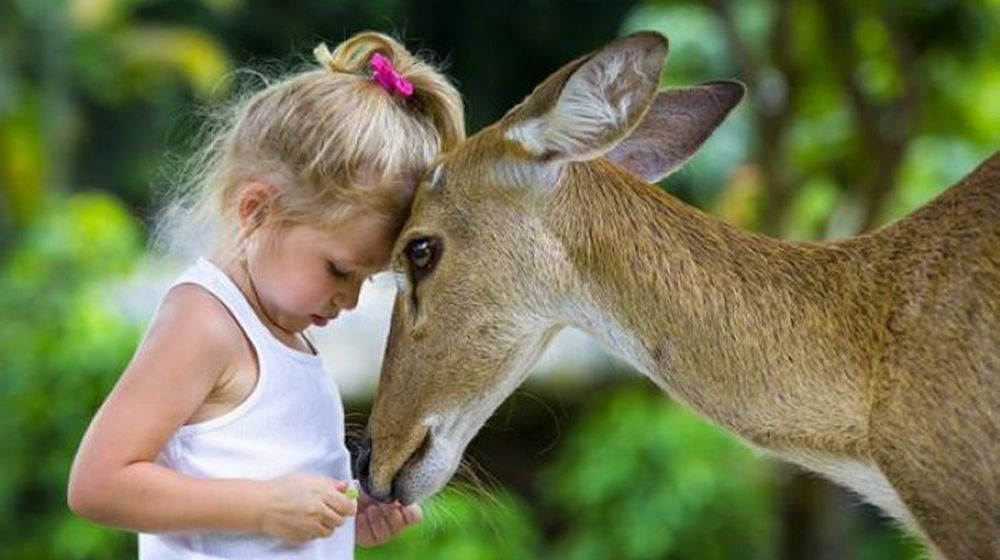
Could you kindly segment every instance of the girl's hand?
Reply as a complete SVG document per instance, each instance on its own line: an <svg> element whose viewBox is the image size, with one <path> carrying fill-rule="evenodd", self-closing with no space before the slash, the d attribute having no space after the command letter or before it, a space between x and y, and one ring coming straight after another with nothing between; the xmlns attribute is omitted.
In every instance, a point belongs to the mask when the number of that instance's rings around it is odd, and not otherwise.
<svg viewBox="0 0 1000 560"><path fill-rule="evenodd" d="M398 502L387 504L375 502L361 491L358 503L358 512L355 524L356 544L365 547L371 547L383 544L399 533L408 526L422 521L422 509L418 504L404 506Z"/></svg>
<svg viewBox="0 0 1000 560"><path fill-rule="evenodd" d="M344 494L349 486L349 481L338 481L320 476L297 473L271 480L266 483L266 502L260 524L260 532L291 542L302 542L331 535L333 531L344 523L345 518L357 514L357 505L354 500Z"/></svg>

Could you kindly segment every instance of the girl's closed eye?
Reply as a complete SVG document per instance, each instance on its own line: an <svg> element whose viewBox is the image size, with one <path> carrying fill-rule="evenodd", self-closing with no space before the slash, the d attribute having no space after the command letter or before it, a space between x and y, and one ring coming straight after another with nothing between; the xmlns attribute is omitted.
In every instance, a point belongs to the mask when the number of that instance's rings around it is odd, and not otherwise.
<svg viewBox="0 0 1000 560"><path fill-rule="evenodd" d="M346 279L351 275L340 268L334 263L331 261L327 261L327 267L329 274L335 278L340 279Z"/></svg>

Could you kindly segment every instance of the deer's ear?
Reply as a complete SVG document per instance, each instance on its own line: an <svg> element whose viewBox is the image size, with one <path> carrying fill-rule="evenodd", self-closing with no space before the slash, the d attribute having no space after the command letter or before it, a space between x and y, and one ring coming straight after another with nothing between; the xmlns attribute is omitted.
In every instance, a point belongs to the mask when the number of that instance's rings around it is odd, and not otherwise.
<svg viewBox="0 0 1000 560"><path fill-rule="evenodd" d="M718 81L691 87L672 89L660 92L639 125L631 133L606 154L608 158L651 182L655 182L667 176L686 162L708 138L744 96L745 88L742 83L731 81Z"/></svg>
<svg viewBox="0 0 1000 560"><path fill-rule="evenodd" d="M517 143L532 156L549 161L575 161L592 159L608 151L636 127L653 102L667 51L666 37L654 32L641 32L616 40L597 52L569 63L544 82L518 107L507 116L507 138Z"/></svg>

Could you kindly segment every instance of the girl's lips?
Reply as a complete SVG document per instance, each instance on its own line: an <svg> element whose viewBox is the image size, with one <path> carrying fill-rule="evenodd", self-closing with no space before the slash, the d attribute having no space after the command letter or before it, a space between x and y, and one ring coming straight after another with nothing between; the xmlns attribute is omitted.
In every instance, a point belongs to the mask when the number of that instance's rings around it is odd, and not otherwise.
<svg viewBox="0 0 1000 560"><path fill-rule="evenodd" d="M328 323L330 319L319 315L311 315L312 322L315 326L322 327Z"/></svg>

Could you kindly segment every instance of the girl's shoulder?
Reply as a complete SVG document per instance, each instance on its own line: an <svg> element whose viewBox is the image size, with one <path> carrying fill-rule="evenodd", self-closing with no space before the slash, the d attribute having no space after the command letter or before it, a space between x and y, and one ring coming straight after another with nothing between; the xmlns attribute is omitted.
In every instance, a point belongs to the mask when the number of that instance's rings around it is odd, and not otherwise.
<svg viewBox="0 0 1000 560"><path fill-rule="evenodd" d="M241 328L226 306L210 292L197 284L183 283L173 287L166 293L149 327L147 342L156 341L157 346L169 351L181 351L197 355L209 364L226 367L234 362L245 349L245 337Z"/></svg>

